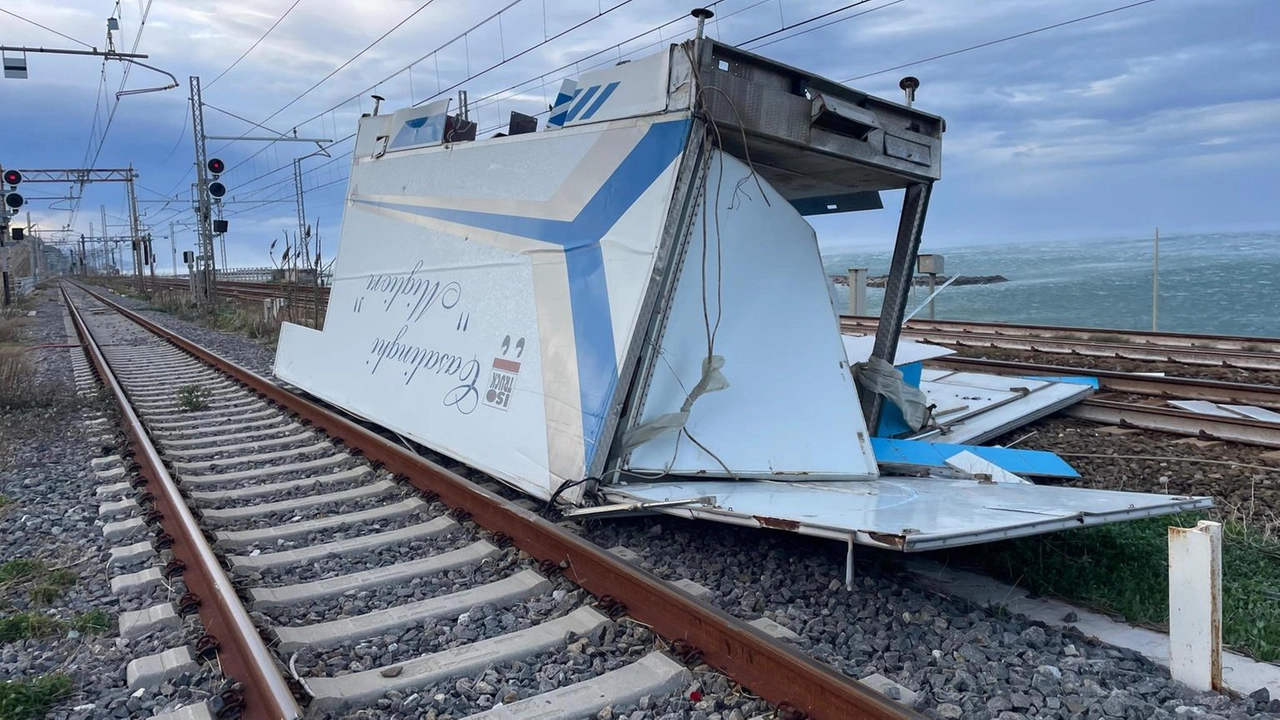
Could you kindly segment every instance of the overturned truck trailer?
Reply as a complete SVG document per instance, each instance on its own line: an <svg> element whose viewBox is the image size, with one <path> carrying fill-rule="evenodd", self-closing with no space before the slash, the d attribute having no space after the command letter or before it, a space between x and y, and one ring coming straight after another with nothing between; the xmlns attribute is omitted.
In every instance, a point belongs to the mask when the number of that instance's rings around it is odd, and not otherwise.
<svg viewBox="0 0 1280 720"><path fill-rule="evenodd" d="M274 373L294 386L491 475L534 497L581 506L629 507L824 536L903 550L919 550L1203 507L1207 499L1038 486L920 470L908 474L878 460L872 437L886 400L858 389L829 295L814 230L804 216L881 208L880 191L905 190L885 308L869 361L891 367L932 184L940 178L943 120L710 40L696 40L566 82L543 130L516 116L508 133L485 139L444 101L360 120L324 331L289 324L282 329Z"/></svg>

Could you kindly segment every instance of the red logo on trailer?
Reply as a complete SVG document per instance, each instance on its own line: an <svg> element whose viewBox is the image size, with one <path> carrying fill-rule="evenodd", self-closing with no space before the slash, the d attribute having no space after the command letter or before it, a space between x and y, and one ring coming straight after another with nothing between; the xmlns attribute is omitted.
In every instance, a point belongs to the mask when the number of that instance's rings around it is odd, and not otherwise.
<svg viewBox="0 0 1280 720"><path fill-rule="evenodd" d="M505 357L512 348L510 336L506 336L502 344L502 356L493 359L490 377L484 398L484 405L504 411L508 409L521 364L518 360L509 359ZM517 359L522 355L525 344L525 340L521 337L514 345L514 355Z"/></svg>

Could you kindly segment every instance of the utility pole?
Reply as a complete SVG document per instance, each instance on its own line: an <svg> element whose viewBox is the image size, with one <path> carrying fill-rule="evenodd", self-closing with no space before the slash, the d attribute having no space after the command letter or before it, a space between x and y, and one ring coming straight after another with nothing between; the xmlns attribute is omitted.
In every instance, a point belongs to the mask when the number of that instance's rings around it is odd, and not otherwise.
<svg viewBox="0 0 1280 720"><path fill-rule="evenodd" d="M114 252L114 247L108 240L109 233L107 227L107 219L105 209L105 205L100 205L100 211L102 226L103 244L102 242L104 253L111 255L107 264L115 266L117 270L122 272L122 268L115 263ZM93 234L91 227L91 235Z"/></svg>
<svg viewBox="0 0 1280 720"><path fill-rule="evenodd" d="M1152 331L1158 331L1158 298L1159 276L1159 230L1157 226L1155 232L1153 252L1153 288L1152 311Z"/></svg>
<svg viewBox="0 0 1280 720"><path fill-rule="evenodd" d="M209 180L207 175L206 142L200 81L199 76L190 76L190 96L196 167L197 227L199 252L196 259L197 271L197 299L202 309L211 312L214 306L216 289L212 219L208 190Z"/></svg>
<svg viewBox="0 0 1280 720"><path fill-rule="evenodd" d="M139 221L134 180L135 174L130 164L129 171L129 178L126 185L128 198L130 219L130 227L135 267L135 287L138 292L146 294L146 286L144 269L146 250L139 228Z"/></svg>
<svg viewBox="0 0 1280 720"><path fill-rule="evenodd" d="M301 162L302 158L294 158L293 163L296 207L298 224L297 239L299 247L304 240L306 223L305 219L304 198L302 182Z"/></svg>

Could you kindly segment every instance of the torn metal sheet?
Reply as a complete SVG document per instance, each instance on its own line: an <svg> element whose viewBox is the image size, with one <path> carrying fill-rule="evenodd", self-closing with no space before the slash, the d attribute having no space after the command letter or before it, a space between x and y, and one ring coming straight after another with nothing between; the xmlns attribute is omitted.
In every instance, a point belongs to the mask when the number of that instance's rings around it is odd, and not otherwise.
<svg viewBox="0 0 1280 720"><path fill-rule="evenodd" d="M961 444L980 444L1082 400L1094 391L1088 385L967 372L959 372L924 368L920 386L934 407L934 421L939 427L913 435L911 439Z"/></svg>
<svg viewBox="0 0 1280 720"><path fill-rule="evenodd" d="M715 502L657 509L665 514L751 527L776 529L906 552L915 552L980 543L1212 507L1212 498L1164 495L1025 484L980 483L974 480L883 477L873 481L835 483L784 483L768 481L696 481L628 484L604 489L606 498L614 502L660 502L703 495L713 496Z"/></svg>
<svg viewBox="0 0 1280 720"><path fill-rule="evenodd" d="M1168 403L1177 408L1204 415L1223 417L1251 419L1260 421L1280 424L1280 413L1265 408L1243 405L1221 404L1208 401L1194 400L1172 400Z"/></svg>
<svg viewBox="0 0 1280 720"><path fill-rule="evenodd" d="M1010 483L1029 484L1029 481L1013 473L1002 467L979 456L970 450L965 450L946 459L946 465L975 479L999 483Z"/></svg>

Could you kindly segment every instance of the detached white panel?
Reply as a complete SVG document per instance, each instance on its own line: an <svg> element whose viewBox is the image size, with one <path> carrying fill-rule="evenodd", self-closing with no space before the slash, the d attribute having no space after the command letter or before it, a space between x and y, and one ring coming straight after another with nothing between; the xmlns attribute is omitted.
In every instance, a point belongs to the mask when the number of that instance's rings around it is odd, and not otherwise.
<svg viewBox="0 0 1280 720"><path fill-rule="evenodd" d="M901 339L898 343L894 363L896 367L954 354L955 350L936 345ZM842 339L849 363L865 362L870 358L875 340L875 335L857 335L843 334Z"/></svg>
<svg viewBox="0 0 1280 720"><path fill-rule="evenodd" d="M655 507L656 512L751 527L783 530L908 552L954 547L1209 507L1213 499L1014 483L982 483L970 480L903 477L883 477L865 482L682 481L632 484L605 489L607 499L617 502L647 502L688 501L679 507ZM711 495L709 503L689 500Z"/></svg>
<svg viewBox="0 0 1280 720"><path fill-rule="evenodd" d="M568 99L553 108L549 124L564 127L664 112L668 106L671 54L682 51L669 49L634 61L582 74L577 81L576 87Z"/></svg>
<svg viewBox="0 0 1280 720"><path fill-rule="evenodd" d="M680 410L689 390L699 382L708 349L708 316L714 336L714 354L725 357L722 371L729 388L704 394L693 404L686 428L719 461L678 432L669 432L634 448L626 465L629 470L683 475L803 480L871 478L878 472L826 284L814 231L795 209L763 180L765 198L743 162L718 152L707 171L709 208L697 211L654 370L639 418L642 423Z"/></svg>
<svg viewBox="0 0 1280 720"><path fill-rule="evenodd" d="M606 435L622 368L649 283L689 125L688 117L667 115L663 120L635 119L471 143L388 151L379 156L380 143L368 142L354 161L324 332L285 324L280 339L274 373L289 383L501 479L536 497L547 498L560 485L586 476ZM394 136L400 126L435 116L397 116L389 123L380 117L361 121Z"/></svg>
<svg viewBox="0 0 1280 720"><path fill-rule="evenodd" d="M980 373L956 372L924 368L920 385L930 404L936 405L934 419L946 432L931 430L915 435L911 439L954 444L979 444L1081 401L1093 392L1092 386L1075 383L1047 381Z"/></svg>

